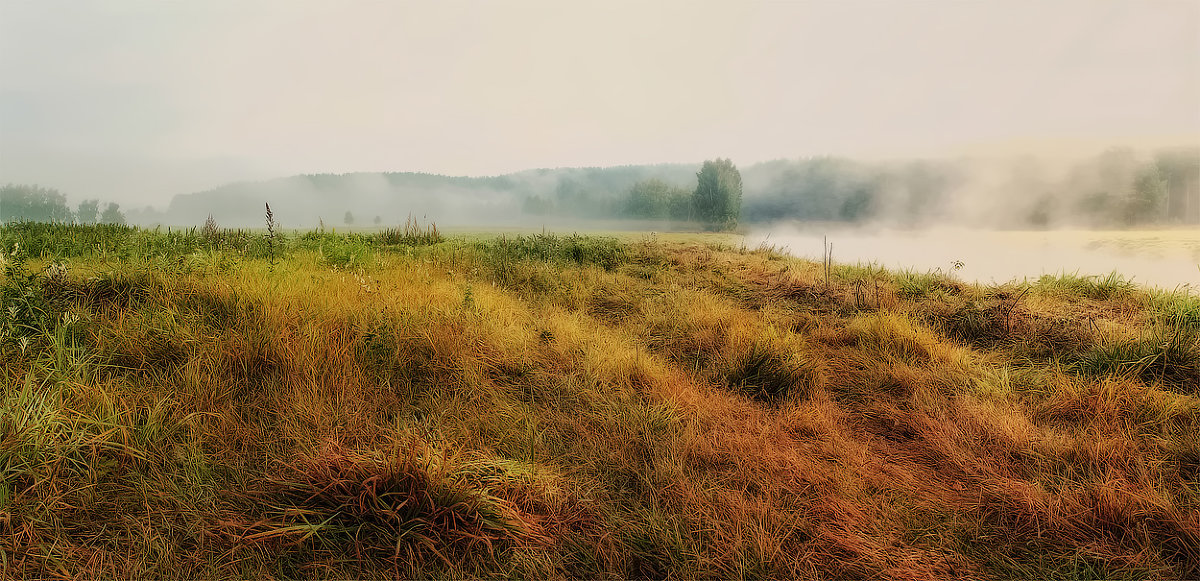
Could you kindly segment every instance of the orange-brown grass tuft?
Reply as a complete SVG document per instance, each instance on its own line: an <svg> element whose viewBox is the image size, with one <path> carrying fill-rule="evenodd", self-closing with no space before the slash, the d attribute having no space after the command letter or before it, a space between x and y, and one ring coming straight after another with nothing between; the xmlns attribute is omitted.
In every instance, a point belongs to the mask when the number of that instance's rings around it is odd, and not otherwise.
<svg viewBox="0 0 1200 581"><path fill-rule="evenodd" d="M269 545L275 552L298 548L335 558L342 555L394 563L402 559L410 565L423 558L449 559L481 548L489 554L514 544L547 544L548 540L533 517L471 481L454 458L436 453L417 440L399 443L387 453L365 453L330 444L319 452L283 464L247 495L260 507L257 520L237 526L232 531L242 543Z"/></svg>

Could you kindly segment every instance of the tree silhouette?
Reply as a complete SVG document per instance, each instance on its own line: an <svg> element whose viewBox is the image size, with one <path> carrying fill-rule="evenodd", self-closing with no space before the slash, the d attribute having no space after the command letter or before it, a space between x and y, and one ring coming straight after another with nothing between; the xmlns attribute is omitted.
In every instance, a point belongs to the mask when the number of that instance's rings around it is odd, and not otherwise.
<svg viewBox="0 0 1200 581"><path fill-rule="evenodd" d="M78 223L85 224L92 224L97 222L99 215L99 209L100 203L98 199L82 200L78 205L76 215Z"/></svg>
<svg viewBox="0 0 1200 581"><path fill-rule="evenodd" d="M740 216L742 196L742 182L740 173L730 159L719 159L705 161L701 169L697 174L698 184L693 196L693 206L695 213L695 218L712 228L726 230L734 229Z"/></svg>
<svg viewBox="0 0 1200 581"><path fill-rule="evenodd" d="M127 223L124 216L119 210L119 204L110 202L100 216L100 222L103 224L123 225Z"/></svg>

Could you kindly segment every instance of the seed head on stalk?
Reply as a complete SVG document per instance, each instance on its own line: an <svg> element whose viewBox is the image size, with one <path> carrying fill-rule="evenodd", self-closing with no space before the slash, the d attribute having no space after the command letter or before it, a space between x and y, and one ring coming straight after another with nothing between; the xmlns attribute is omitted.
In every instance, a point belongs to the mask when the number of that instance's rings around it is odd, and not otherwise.
<svg viewBox="0 0 1200 581"><path fill-rule="evenodd" d="M276 223L273 218L273 213L268 203L265 203L266 210L265 215L266 226L268 231L267 242L270 255L271 265L273 266L275 262L275 249L274 244Z"/></svg>

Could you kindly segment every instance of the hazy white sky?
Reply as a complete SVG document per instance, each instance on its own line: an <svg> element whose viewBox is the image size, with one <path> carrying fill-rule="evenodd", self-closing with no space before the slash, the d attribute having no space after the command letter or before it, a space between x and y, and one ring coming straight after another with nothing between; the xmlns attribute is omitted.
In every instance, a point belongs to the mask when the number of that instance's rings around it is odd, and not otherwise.
<svg viewBox="0 0 1200 581"><path fill-rule="evenodd" d="M898 157L942 153L999 144L1096 143L1098 147L1132 141L1200 139L1200 1L1000 1L560 2L262 2L63 2L0 0L0 182L35 182L60 189L75 199L92 195L133 203L164 204L169 196L233 180L304 172L413 171L476 175L539 167L692 161L721 156L740 163L824 153Z"/></svg>

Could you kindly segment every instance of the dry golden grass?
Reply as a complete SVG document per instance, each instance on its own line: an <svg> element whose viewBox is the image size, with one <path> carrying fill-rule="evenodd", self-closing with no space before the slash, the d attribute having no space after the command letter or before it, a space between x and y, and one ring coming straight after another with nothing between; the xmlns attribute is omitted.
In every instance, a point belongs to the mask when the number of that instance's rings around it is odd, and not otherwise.
<svg viewBox="0 0 1200 581"><path fill-rule="evenodd" d="M632 242L536 237L379 248L352 240L285 241L280 259L232 253L229 263L189 250L168 273L146 256L104 261L88 250L69 258L68 273L53 281L10 268L4 278L6 304L34 305L6 318L0 413L0 566L5 577L243 577L402 578L503 576L547 578L1194 578L1200 574L1200 402L1195 379L1197 304L1187 296L1150 295L1133 287L1098 298L1065 282L1023 288L982 288L934 275L922 278L839 267L826 282L822 266L772 253L646 238ZM1143 353L1151 335L1172 343ZM329 259L354 243L354 260Z"/></svg>

